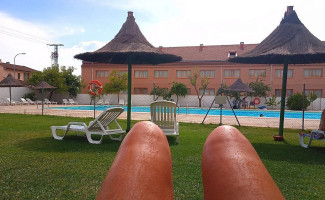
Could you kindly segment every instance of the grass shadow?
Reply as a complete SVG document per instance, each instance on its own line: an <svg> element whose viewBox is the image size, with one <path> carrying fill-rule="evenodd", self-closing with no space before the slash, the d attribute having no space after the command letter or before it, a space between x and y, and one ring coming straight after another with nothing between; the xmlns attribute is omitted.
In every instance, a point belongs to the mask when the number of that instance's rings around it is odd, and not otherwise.
<svg viewBox="0 0 325 200"><path fill-rule="evenodd" d="M252 144L259 155L261 159L275 161L283 161L292 163L303 164L321 165L323 166L325 162L325 158L324 156L325 152L325 148L323 147L315 147L308 149L303 148L299 145L295 145L286 143L281 144L259 143L252 143Z"/></svg>
<svg viewBox="0 0 325 200"><path fill-rule="evenodd" d="M51 137L34 138L26 140L23 140L17 143L17 147L27 151L40 152L58 152L62 153L69 152L117 152L121 143L120 141L113 141L108 138L104 137L102 144L97 145L88 143L87 137L79 136L67 136L62 140L56 140Z"/></svg>

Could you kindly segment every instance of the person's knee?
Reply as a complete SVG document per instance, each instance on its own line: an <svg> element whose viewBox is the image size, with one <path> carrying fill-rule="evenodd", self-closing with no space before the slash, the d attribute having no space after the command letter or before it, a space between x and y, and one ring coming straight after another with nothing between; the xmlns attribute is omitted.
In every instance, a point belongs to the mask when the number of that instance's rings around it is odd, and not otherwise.
<svg viewBox="0 0 325 200"><path fill-rule="evenodd" d="M250 143L238 129L230 126L220 126L211 132L204 145L202 156L202 174L204 193L205 199L214 199L218 196L218 199L284 199L280 191L270 175L264 166L258 155L253 147Z"/></svg>
<svg viewBox="0 0 325 200"><path fill-rule="evenodd" d="M139 122L133 126L133 127L124 139L102 185L97 197L97 199L173 199L172 164L170 148L166 137L160 128L152 122Z"/></svg>

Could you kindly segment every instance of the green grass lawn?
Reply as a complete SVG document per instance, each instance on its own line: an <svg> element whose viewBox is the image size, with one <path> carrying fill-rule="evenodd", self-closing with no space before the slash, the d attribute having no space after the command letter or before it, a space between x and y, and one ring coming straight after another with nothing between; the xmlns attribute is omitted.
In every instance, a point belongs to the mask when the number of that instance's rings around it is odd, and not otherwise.
<svg viewBox="0 0 325 200"><path fill-rule="evenodd" d="M121 142L112 141L106 136L101 145L89 144L86 138L76 136L72 133L62 141L54 140L50 131L50 125L64 125L72 121L83 121L88 124L91 119L50 116L0 114L0 199L94 199L116 154ZM300 147L298 139L298 130L284 130L285 142L274 142L272 136L277 133L277 129L248 127L238 127L253 145L266 167L284 195L286 199L325 199L325 142L313 141L311 150ZM175 199L203 199L203 190L201 176L201 155L204 143L209 134L217 125L208 125L180 123L180 143L176 145L173 138L168 138L172 154L173 166L173 176L175 195ZM126 127L126 121L120 120L121 127Z"/></svg>

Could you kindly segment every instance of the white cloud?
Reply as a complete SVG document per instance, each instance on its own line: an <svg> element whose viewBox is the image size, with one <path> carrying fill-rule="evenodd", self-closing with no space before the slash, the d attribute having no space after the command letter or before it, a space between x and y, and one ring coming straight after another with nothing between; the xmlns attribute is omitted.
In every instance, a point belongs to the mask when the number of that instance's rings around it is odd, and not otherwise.
<svg viewBox="0 0 325 200"><path fill-rule="evenodd" d="M23 52L27 54L17 56L15 60L17 65L22 65L41 71L46 67L51 66L51 52L53 52L53 47L47 45L61 36L72 35L76 32L76 30L68 27L64 27L60 30L56 31L45 25L31 23L29 22L14 18L4 13L0 12L0 54L0 59L4 62L9 62L13 64L15 55ZM75 74L80 75L80 71L81 61L75 59L72 57L78 53L95 50L104 45L104 42L96 41L88 41L86 42L81 42L69 48L65 47L59 47L59 62L60 66L75 66ZM78 32L83 32L86 30L82 28Z"/></svg>
<svg viewBox="0 0 325 200"><path fill-rule="evenodd" d="M82 61L73 58L75 55L80 53L93 51L98 49L106 44L106 42L96 41L88 41L86 42L81 42L75 45L70 48L65 48L63 47L59 49L59 64L62 66L68 66L66 67L73 66L75 69L75 73L76 75L80 75L81 73L81 67Z"/></svg>

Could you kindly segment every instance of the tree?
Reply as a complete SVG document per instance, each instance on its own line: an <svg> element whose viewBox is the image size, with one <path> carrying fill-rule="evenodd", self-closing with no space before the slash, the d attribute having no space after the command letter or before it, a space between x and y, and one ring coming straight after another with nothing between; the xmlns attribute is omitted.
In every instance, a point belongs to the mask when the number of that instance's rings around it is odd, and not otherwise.
<svg viewBox="0 0 325 200"><path fill-rule="evenodd" d="M265 80L260 79L256 79L256 81L254 82L249 83L249 87L255 91L252 94L251 92L251 96L260 97L264 97L266 101L267 99L265 98L269 95L266 93L271 92L271 88L270 86L265 84L264 81Z"/></svg>
<svg viewBox="0 0 325 200"><path fill-rule="evenodd" d="M199 69L197 68L193 70L193 75L190 76L190 83L194 88L196 92L199 102L199 107L201 107L201 105L202 99L205 93L205 91L209 83L208 77L200 78ZM200 85L202 90L203 90L201 97L199 91L197 87L198 87L198 80L200 80L201 85Z"/></svg>
<svg viewBox="0 0 325 200"><path fill-rule="evenodd" d="M179 96L181 96L185 97L188 93L188 91L185 84L178 82L172 82L173 85L172 86L170 90L170 94L172 95L175 94L177 98L176 103L177 104L178 104Z"/></svg>
<svg viewBox="0 0 325 200"><path fill-rule="evenodd" d="M62 68L61 66L61 71L63 79L65 80L66 90L69 94L70 96L74 97L78 96L77 95L81 90L81 88L85 87L85 86L82 81L80 76L73 75L74 68L72 67L68 67L67 69L64 65Z"/></svg>
<svg viewBox="0 0 325 200"><path fill-rule="evenodd" d="M161 97L165 98L168 92L167 90L166 92L166 89L161 88L158 86L157 86L151 91L150 95L155 95L155 100L154 98L155 102L159 97Z"/></svg>
<svg viewBox="0 0 325 200"><path fill-rule="evenodd" d="M29 79L28 78L27 83L31 85L35 85L39 83L39 82L43 80L45 81L56 88L51 90L49 95L49 99L51 99L54 92L57 93L61 93L68 92L70 96L76 97L75 96L80 92L82 85L82 84L80 76L77 76L73 75L74 68L73 67L69 67L67 68L64 66L61 67L61 73L58 66L53 66L51 67L45 68L42 72L36 71L38 72L33 72Z"/></svg>
<svg viewBox="0 0 325 200"><path fill-rule="evenodd" d="M111 74L108 79L109 79L109 82L105 84L103 88L103 92L106 94L117 94L118 101L119 103L119 95L120 91L124 91L127 89L128 77L127 73L121 73L115 70L113 70Z"/></svg>

